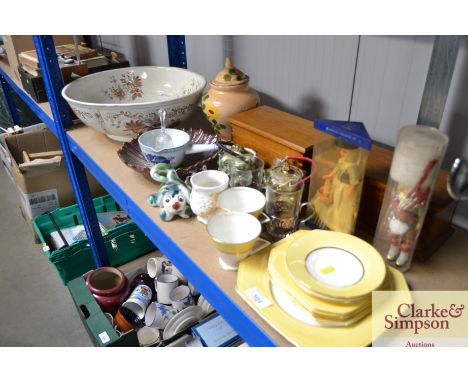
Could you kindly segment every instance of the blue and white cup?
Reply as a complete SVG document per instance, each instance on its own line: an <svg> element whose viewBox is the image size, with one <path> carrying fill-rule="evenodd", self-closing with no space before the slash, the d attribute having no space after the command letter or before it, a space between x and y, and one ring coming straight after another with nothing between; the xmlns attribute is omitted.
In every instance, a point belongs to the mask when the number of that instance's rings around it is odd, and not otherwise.
<svg viewBox="0 0 468 382"><path fill-rule="evenodd" d="M179 312L180 311L190 306L194 305L194 301L189 286L182 285L173 289L170 294L171 303L173 308Z"/></svg>
<svg viewBox="0 0 468 382"><path fill-rule="evenodd" d="M145 316L145 326L151 327L155 329L162 330L166 327L167 323L177 314L177 310L170 306L165 305L157 302L152 302L148 307Z"/></svg>

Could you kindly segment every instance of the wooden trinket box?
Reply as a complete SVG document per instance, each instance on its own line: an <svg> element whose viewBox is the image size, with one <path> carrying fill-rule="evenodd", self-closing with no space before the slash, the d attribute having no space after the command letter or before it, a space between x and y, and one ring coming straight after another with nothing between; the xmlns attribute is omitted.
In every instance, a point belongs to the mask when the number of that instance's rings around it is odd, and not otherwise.
<svg viewBox="0 0 468 382"><path fill-rule="evenodd" d="M244 147L250 148L256 151L258 156L264 160L266 166L271 166L275 158L287 156L303 156L311 158L314 144L323 139L323 133L316 131L313 127L313 122L268 106L261 106L250 110L236 114L228 118L228 120L232 128L232 138L234 142ZM304 162L298 162L295 164L299 167L304 167Z"/></svg>

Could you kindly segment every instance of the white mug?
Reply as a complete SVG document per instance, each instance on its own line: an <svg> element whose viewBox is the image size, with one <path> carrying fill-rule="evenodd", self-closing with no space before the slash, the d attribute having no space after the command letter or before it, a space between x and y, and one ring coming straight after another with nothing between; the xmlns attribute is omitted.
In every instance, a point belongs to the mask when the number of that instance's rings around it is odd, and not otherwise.
<svg viewBox="0 0 468 382"><path fill-rule="evenodd" d="M214 170L206 170L195 174L190 177L190 185L191 189L190 204L192 210L200 222L206 224L209 217L213 215L217 210L218 196L221 192L227 189L229 184L229 176L222 171Z"/></svg>
<svg viewBox="0 0 468 382"><path fill-rule="evenodd" d="M170 296L172 306L175 310L180 311L192 305L194 305L194 301L190 290L188 286L182 285L175 288L171 291Z"/></svg>
<svg viewBox="0 0 468 382"><path fill-rule="evenodd" d="M171 304L170 295L171 291L178 286L179 278L175 275L166 273L159 276L155 281L155 285L157 293L157 302L164 304Z"/></svg>
<svg viewBox="0 0 468 382"><path fill-rule="evenodd" d="M163 330L174 315L177 314L177 310L176 310L170 306L165 305L157 302L152 302L149 306L146 312L145 317L145 325L159 330Z"/></svg>
<svg viewBox="0 0 468 382"><path fill-rule="evenodd" d="M148 275L152 278L156 278L162 274L165 273L173 273L171 272L170 271L172 266L172 262L167 258L163 256L164 257L153 257L147 260L147 271Z"/></svg>

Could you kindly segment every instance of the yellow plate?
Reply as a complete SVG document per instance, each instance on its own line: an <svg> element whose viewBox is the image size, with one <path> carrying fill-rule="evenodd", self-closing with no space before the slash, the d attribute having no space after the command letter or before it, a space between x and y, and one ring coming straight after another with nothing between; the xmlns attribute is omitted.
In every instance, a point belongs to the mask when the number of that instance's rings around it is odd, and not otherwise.
<svg viewBox="0 0 468 382"><path fill-rule="evenodd" d="M272 293L272 288L268 273L268 255L273 245L242 261L238 271L236 290L241 296L261 317L290 342L297 346L365 346L371 344L372 336L371 314L354 325L336 328L310 325L294 318L278 305ZM389 268L390 273L395 290L408 291L408 287L402 273L395 269ZM262 298L258 299L259 293Z"/></svg>
<svg viewBox="0 0 468 382"><path fill-rule="evenodd" d="M354 236L337 232L318 230L313 230L301 235L296 239L292 240L287 250L286 257L286 266L291 276L298 285L306 292L313 295L332 300L355 300L369 296L372 291L378 289L384 281L386 273L386 265L377 250L364 241Z"/></svg>
<svg viewBox="0 0 468 382"><path fill-rule="evenodd" d="M286 292L300 305L318 319L348 321L348 325L361 318L371 310L371 299L368 298L346 304L342 304L326 301L312 295L308 294L293 281L286 269L285 257L288 244L287 242L272 249L270 253L268 265L268 271L272 283L278 286Z"/></svg>

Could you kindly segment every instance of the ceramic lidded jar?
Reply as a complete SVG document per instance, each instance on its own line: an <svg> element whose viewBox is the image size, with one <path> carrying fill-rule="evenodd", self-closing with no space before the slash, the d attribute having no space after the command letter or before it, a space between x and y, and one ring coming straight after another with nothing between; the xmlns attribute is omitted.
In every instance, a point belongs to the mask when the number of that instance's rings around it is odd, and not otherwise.
<svg viewBox="0 0 468 382"><path fill-rule="evenodd" d="M120 306L126 299L130 291L129 283L126 277L119 269L111 267L102 267L87 273L85 278L86 284L96 301L103 311L115 315L115 314Z"/></svg>
<svg viewBox="0 0 468 382"><path fill-rule="evenodd" d="M239 112L248 110L258 106L260 101L258 93L249 87L249 77L232 65L230 58L226 58L225 62L225 66L215 77L210 83L212 87L202 96L202 109L211 124L222 140L231 140L231 129L227 120L228 117Z"/></svg>

